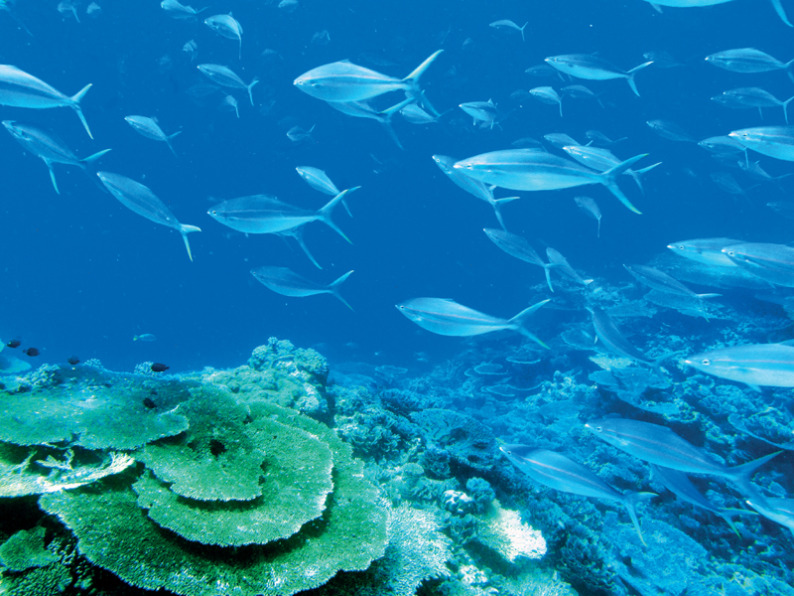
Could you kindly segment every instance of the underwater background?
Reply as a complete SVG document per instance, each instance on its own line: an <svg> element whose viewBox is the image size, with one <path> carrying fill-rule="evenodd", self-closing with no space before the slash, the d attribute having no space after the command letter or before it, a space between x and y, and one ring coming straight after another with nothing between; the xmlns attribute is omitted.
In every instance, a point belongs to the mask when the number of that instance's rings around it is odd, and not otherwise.
<svg viewBox="0 0 794 596"><path fill-rule="evenodd" d="M714 68L704 57L731 48L757 48L786 63L794 57L794 34L767 1L740 0L713 7L657 10L642 0L456 1L196 1L197 16L176 19L154 0L40 1L0 2L0 60L39 77L68 96L93 83L80 105L95 139L91 141L70 109L30 110L0 105L0 117L54 132L80 157L113 149L87 168L53 165L61 194L56 194L42 161L0 130L0 252L2 259L0 338L21 343L2 352L32 365L32 372L5 375L3 400L86 386L146 386L169 396L163 414L191 392L195 417L214 388L260 384L277 404L319 420L349 445L369 484L361 492L380 490L380 509L429 511L424 534L435 536L405 560L439 559L401 583L384 581L389 565L362 572L397 543L378 534L368 560L345 566L328 593L567 594L793 594L792 511L779 524L757 515L734 516L735 530L711 512L694 509L651 481L647 465L597 441L582 425L611 413L666 426L731 467L792 444L791 389L749 387L701 374L678 360L718 346L793 340L789 287L722 287L698 286L665 246L687 238L729 237L751 242L790 244L792 220L766 203L790 201L792 163L751 153L768 175L747 173L737 157L717 159L696 141L746 127L783 125L783 109L730 109L710 99L729 88L759 86L784 101L794 94L787 67L750 75ZM491 207L455 186L430 158L436 154L466 157L513 146L516 141L562 131L585 145L591 129L620 141L609 147L622 159L648 153L637 167L662 164L642 176L642 192L627 175L619 183L643 215L633 214L601 185L544 192L497 191L497 196L521 195L501 208L506 228L543 253L551 245L591 283L584 287L551 271L555 291L550 293L543 270L502 253L481 230L499 227ZM393 125L401 149L376 121L343 115L292 85L296 77L317 66L345 59L401 79L438 48L444 50L421 78L421 88L441 117L420 126L395 115ZM236 232L208 217L211 206L234 197L264 193L313 212L329 200L299 179L296 165L324 169L340 189L360 186L332 216L351 243L318 222L306 225L303 239L323 269L316 269L291 239ZM500 456L498 440L559 451L587 466L620 491L654 491L663 496L637 506L646 545L642 546L621 506L543 488ZM421 295L443 297L506 320L538 301L552 299L529 320L531 329L550 349L506 331L474 338L432 334L407 320L394 306ZM98 170L119 173L149 186L181 222L202 228L190 236L193 263L187 258L178 233L133 214L106 192L93 172ZM653 264L704 292L721 292L702 312L653 304L623 265ZM493 497L545 537L544 558L502 553L483 528ZM624 80L582 81L547 69L525 72L558 54L593 54L626 70L655 60L636 74L637 97ZM265 289L249 272L262 265L286 267L323 285L354 269L339 291L352 309L330 296L287 297ZM83 539L52 498L42 522L32 497L2 497L0 507L23 521L0 524L0 539L44 524L47 545L68 540L56 517ZM611 310L621 332L657 366L616 367L595 342L588 304ZM121 572L88 556L102 571L85 583L62 579L54 593L139 593ZM794 462L789 449L762 468L753 483L781 500L794 491ZM252 87L253 107L246 91L214 88L196 67L204 62L227 65ZM584 84L594 97L562 97L562 111L529 95L530 87ZM719 508L746 508L743 497L717 479L699 478L696 485ZM175 150L139 135L123 119L132 113L156 117ZM140 443L83 445L78 449L135 453L145 444L186 431L190 416ZM244 28L241 46L206 27L203 18L231 12ZM6 564L0 594L49 593ZM494 126L475 124L458 104L491 99L498 109ZM187 594L237 593L216 585L201 589L154 579L137 587ZM645 124L658 119L676 124L690 140L670 140ZM600 230L572 199L593 196L603 215ZM37 419L38 405L9 405L4 417ZM69 436L18 443L4 435L7 444L56 446ZM522 31L488 26L503 18L527 27ZM253 588L239 593L294 593L293 588ZM306 386L286 389L280 376L300 379ZM6 455L17 471L27 455ZM168 365L160 377L143 362ZM225 101L235 96L240 116Z"/></svg>

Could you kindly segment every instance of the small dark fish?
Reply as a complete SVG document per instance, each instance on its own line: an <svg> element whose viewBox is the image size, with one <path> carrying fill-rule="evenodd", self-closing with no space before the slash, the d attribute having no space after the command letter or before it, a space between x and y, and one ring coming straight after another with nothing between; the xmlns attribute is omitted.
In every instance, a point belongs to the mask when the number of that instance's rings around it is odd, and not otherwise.
<svg viewBox="0 0 794 596"><path fill-rule="evenodd" d="M39 355L40 351L36 348L35 347L31 347L24 350L23 349L23 353L30 357L34 357Z"/></svg>
<svg viewBox="0 0 794 596"><path fill-rule="evenodd" d="M166 365L162 363L156 363L156 362L151 365L151 368L152 372L163 372L169 369L169 366Z"/></svg>
<svg viewBox="0 0 794 596"><path fill-rule="evenodd" d="M16 348L20 346L21 345L21 341L17 339L12 339L6 343L6 346L10 348Z"/></svg>
<svg viewBox="0 0 794 596"><path fill-rule="evenodd" d="M146 408L151 409L157 408L155 403L151 398L147 397L143 399L143 404Z"/></svg>
<svg viewBox="0 0 794 596"><path fill-rule="evenodd" d="M80 359L76 356L72 356L67 359L67 362L71 365L76 365L80 363Z"/></svg>

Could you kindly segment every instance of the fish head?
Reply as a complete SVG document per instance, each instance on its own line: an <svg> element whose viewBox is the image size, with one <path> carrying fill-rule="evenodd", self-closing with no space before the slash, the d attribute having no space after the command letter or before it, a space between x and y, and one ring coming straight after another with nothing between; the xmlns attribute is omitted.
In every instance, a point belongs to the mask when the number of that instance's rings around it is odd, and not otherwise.
<svg viewBox="0 0 794 596"><path fill-rule="evenodd" d="M26 131L24 126L18 125L15 121L9 120L5 120L1 122L8 132L16 139L20 141L32 141L32 136Z"/></svg>
<svg viewBox="0 0 794 596"><path fill-rule="evenodd" d="M443 172L447 174L451 174L454 170L455 159L448 156L436 154L431 156L433 160Z"/></svg>

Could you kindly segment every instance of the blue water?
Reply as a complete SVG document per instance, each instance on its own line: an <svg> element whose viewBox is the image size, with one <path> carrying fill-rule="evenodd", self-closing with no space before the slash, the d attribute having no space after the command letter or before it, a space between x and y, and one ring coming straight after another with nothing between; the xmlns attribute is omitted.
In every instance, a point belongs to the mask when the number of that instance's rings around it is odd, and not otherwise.
<svg viewBox="0 0 794 596"><path fill-rule="evenodd" d="M742 0L705 9L664 9L661 15L643 1L455 2L345 0L319 3L303 0L294 11L279 9L274 2L212 2L206 15L231 11L244 27L242 59L237 59L237 42L217 36L200 22L171 20L155 1L100 2L101 12L89 17L78 3L81 24L57 11L55 1L19 0L13 11L19 22L0 10L0 62L15 65L70 95L93 82L81 105L96 139L91 141L70 109L28 110L0 106L0 116L54 132L81 157L112 147L95 168L126 175L149 186L182 222L203 228L189 237L195 262L189 262L178 233L138 217L101 189L91 170L54 165L62 194L56 196L43 163L0 130L0 313L0 336L42 350L36 363L97 358L109 369L130 370L141 361L160 361L177 371L237 366L270 337L289 339L297 346L316 347L333 363L417 366L427 369L474 346L505 350L519 344L514 336L488 336L480 343L429 334L403 317L393 305L418 296L444 297L506 319L548 295L541 271L500 253L481 231L497 225L490 207L454 186L429 158L438 153L461 158L507 147L518 138L562 131L585 143L588 128L626 139L612 149L622 158L649 153L641 165L664 164L644 177L645 195L627 178L620 184L643 214L632 214L601 186L528 194L503 208L506 227L541 250L548 245L560 250L578 271L609 286L634 283L621 264L643 264L664 252L668 242L688 238L725 236L760 242L791 243L791 223L764 206L767 201L788 199L793 182L760 182L720 164L698 145L661 139L644 122L658 118L674 121L697 140L750 126L782 124L781 110L730 110L708 99L732 87L760 86L783 100L794 94L794 86L783 71L744 75L720 70L705 63L704 56L728 48L757 47L785 62L794 58L793 30L781 22L767 1ZM345 116L293 87L295 77L316 66L344 58L395 76L404 76L439 47L444 51L421 80L428 98L443 115L438 123L416 127L396 117L394 127L405 149L400 151L376 122ZM294 244L272 236L248 236L225 228L205 214L213 202L262 192L307 209L318 209L327 198L309 188L294 171L299 164L323 168L340 188L363 187L348 199L353 218L338 207L333 218L352 241L352 246L319 222L305 228L305 241L324 268L317 270ZM523 71L555 54L594 53L626 70L642 63L647 51L666 51L680 64L673 68L649 67L636 75L638 98L621 79L603 82L532 78ZM282 265L318 282L329 282L352 268L356 272L340 289L353 311L330 296L289 298L268 291L248 273L259 265ZM246 83L257 77L252 108L244 91L230 91L239 103L240 118L220 107L222 92L197 98L195 87L208 84L195 65L206 62L229 65ZM564 119L555 107L510 94L539 85L559 86L582 83L600 96L604 109L591 100L563 99ZM554 309L566 301L559 297L536 316L538 335L549 342L569 323L591 329L586 311ZM657 346L668 332L702 350L712 329L704 321L673 314L655 330ZM178 158L164 145L139 136L122 119L131 113L157 117L165 132L183 131L172 141ZM494 129L477 129L456 105L491 98L505 117ZM600 240L595 237L595 223L577 208L572 197L583 194L594 197L604 213ZM728 170L748 192L738 198L717 187L708 175ZM497 18L529 23L524 43L517 31L489 28ZM761 164L772 175L791 173L790 163L761 157ZM310 141L293 143L285 133L294 126L314 130ZM558 344L542 365L549 376L564 345ZM199 48L193 60L181 47L192 38ZM132 342L141 332L157 335L156 343ZM312 42L313 35L325 29L330 41Z"/></svg>

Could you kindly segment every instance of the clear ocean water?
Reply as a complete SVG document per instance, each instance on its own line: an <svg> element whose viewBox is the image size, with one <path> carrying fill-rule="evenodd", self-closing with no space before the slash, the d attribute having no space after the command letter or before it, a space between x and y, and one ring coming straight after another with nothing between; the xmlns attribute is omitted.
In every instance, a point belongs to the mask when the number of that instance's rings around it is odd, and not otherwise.
<svg viewBox="0 0 794 596"><path fill-rule="evenodd" d="M55 193L44 163L0 129L0 339L21 341L13 355L34 366L97 358L108 370L130 372L141 362L164 362L170 374L238 366L273 336L322 353L340 385L366 374L388 387L460 388L457 394L429 405L465 412L505 440L567 451L559 417L545 436L506 423L506 417L540 416L526 405L533 391L511 391L491 401L452 367L523 359L505 385L527 389L564 377L580 387L594 387L592 351L570 340L579 329L591 343L590 295L603 307L645 304L647 311L614 320L632 344L655 360L670 351L664 389L649 389L658 403L704 386L726 385L752 396L754 413L737 406L716 411L689 399L688 416L629 404L609 389L566 422L577 438L586 419L614 414L669 426L700 447L711 431L709 450L731 466L762 456L776 448L738 435L729 413L748 419L763 407L773 410L777 426L765 437L778 444L791 440L791 389L765 388L758 398L745 386L699 374L676 361L717 346L794 340L785 302L792 289L778 286L773 301L745 288L713 287L680 278L699 292L719 292L716 317L697 317L641 301L645 290L622 265L652 263L676 276L679 264L665 247L677 239L727 237L750 242L790 244L792 220L766 205L791 200L793 163L750 152L769 177L748 174L741 154L719 161L696 141L746 127L784 125L782 108L730 109L710 99L728 89L758 86L783 101L794 94L786 67L761 73L733 73L706 63L705 56L733 48L757 48L785 63L794 58L794 29L785 25L767 0L738 0L713 7L657 10L644 0L450 1L297 0L293 5L273 0L195 1L198 17L175 20L153 0L97 0L90 12L88 1L19 0L0 3L0 63L14 65L70 96L92 82L81 106L95 138L91 140L70 108L35 110L0 105L0 117L55 134L81 158L108 148L113 150L85 168L54 164L60 194ZM437 153L462 158L501 149L529 136L555 152L542 135L565 132L585 146L591 129L620 141L609 147L621 159L648 153L636 168L662 162L642 177L643 192L625 175L618 183L643 214L633 214L601 185L542 192L495 191L497 197L521 195L502 209L507 230L526 239L540 253L553 246L592 284L583 288L552 271L556 292L548 292L543 270L503 254L481 230L499 227L491 207L455 186L430 158ZM398 114L392 122L402 150L374 120L346 116L294 87L294 78L317 66L343 59L401 79L437 49L445 50L421 77L421 89L442 116L431 124L411 124ZM296 165L322 168L340 189L360 186L332 216L352 244L321 223L307 224L303 238L323 269L315 268L292 239L232 231L206 214L215 203L244 195L269 194L290 205L316 211L328 200L296 175ZM754 516L738 537L717 517L704 512L685 528L707 552L692 556L692 567L713 556L778 583L744 585L745 592L730 591L740 578L725 577L724 593L791 594L791 536L784 526ZM551 348L528 350L521 335L502 332L475 337L449 337L427 332L404 317L394 305L421 296L445 298L507 320L531 304L551 298L531 319L530 329ZM181 222L202 228L189 236L194 262L188 260L179 233L138 216L105 191L94 173L99 170L121 174L149 186ZM552 55L592 54L626 71L645 62L650 51L656 63L636 73L637 97L623 79L600 81L575 79L554 71L524 72ZM289 297L270 291L250 275L252 267L284 266L317 283L329 283L352 268L355 272L339 289L352 310L330 295ZM781 499L793 493L794 461L788 451L766 466L762 487ZM245 90L218 89L196 69L203 62L230 66L247 85L256 77L252 107ZM562 97L562 111L527 94L531 87L585 85L595 97ZM207 16L231 12L243 26L242 49L201 22ZM123 120L132 113L156 118L175 149L140 135ZM562 577L583 594L619 593L614 584L606 588L567 562ZM650 581L620 584L627 594L717 594ZM492 100L497 108L495 125L477 126L458 104ZM645 123L657 119L677 124L692 140L665 139ZM639 514L674 524L670 493ZM601 230L573 201L582 194L595 199L603 215ZM709 486L730 507L744 507L740 498L716 481ZM383 110L404 98L399 90L371 101ZM503 18L527 27L523 31L488 26ZM564 538L547 536L552 565ZM621 462L617 459L600 470L611 483ZM718 535L696 529L703 524L723 524ZM286 134L296 127L311 133L297 141ZM239 118L224 100L227 94L237 99ZM532 486L513 479L515 492ZM781 1L794 19L794 3ZM133 341L151 333L157 341ZM38 356L20 354L33 346Z"/></svg>

